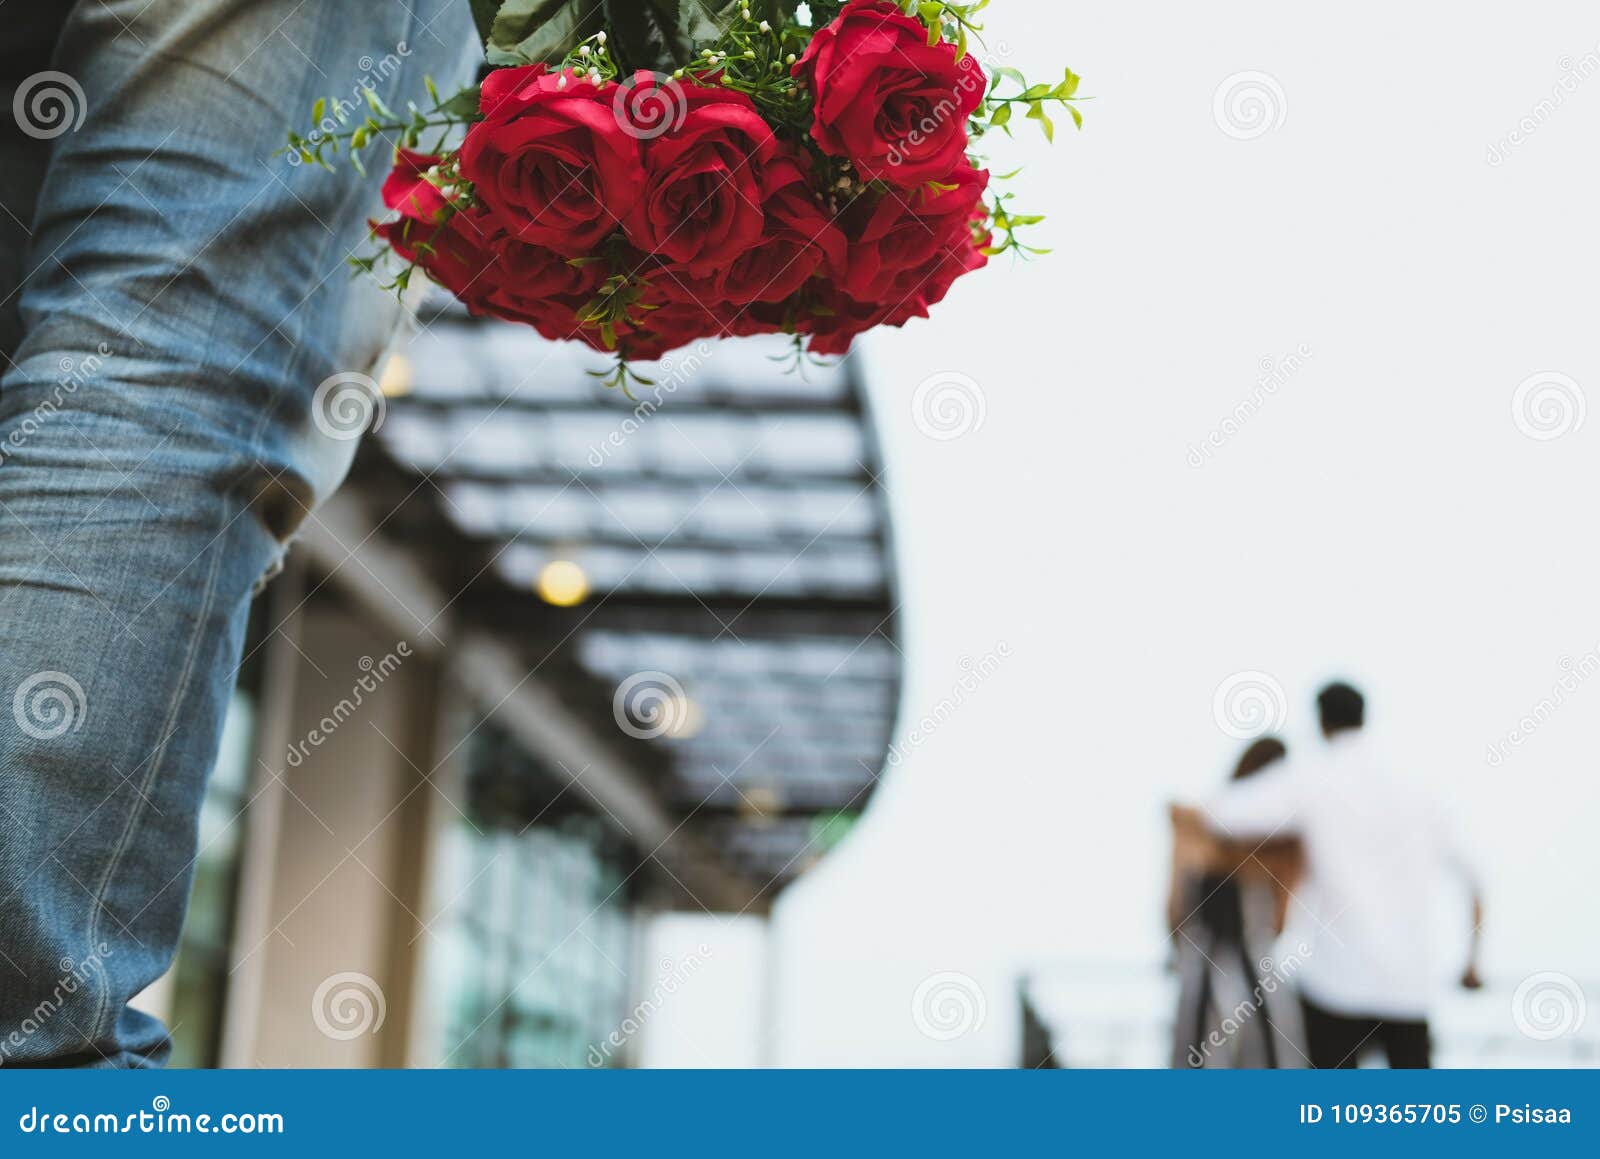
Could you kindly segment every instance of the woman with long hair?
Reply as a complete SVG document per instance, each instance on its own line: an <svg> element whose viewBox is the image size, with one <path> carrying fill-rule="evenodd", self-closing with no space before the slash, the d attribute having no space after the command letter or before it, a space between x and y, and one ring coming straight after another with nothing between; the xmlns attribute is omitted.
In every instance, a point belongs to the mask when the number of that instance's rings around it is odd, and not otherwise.
<svg viewBox="0 0 1600 1159"><path fill-rule="evenodd" d="M1173 868L1167 910L1180 988L1172 1061L1173 1067L1292 1067L1304 1064L1298 1018L1289 985L1290 963L1274 963L1271 949L1281 931L1302 860L1300 842L1290 838L1253 845L1223 841L1211 835L1194 812L1174 806L1171 814L1174 834ZM1256 740L1241 756L1231 776L1246 778L1284 758L1287 746L1273 736Z"/></svg>

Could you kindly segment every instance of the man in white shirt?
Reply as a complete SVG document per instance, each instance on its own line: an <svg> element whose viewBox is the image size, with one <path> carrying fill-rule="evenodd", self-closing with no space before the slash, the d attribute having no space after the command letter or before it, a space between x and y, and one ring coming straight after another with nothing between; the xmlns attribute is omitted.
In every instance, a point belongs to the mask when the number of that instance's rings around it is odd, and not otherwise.
<svg viewBox="0 0 1600 1159"><path fill-rule="evenodd" d="M1454 870L1471 882L1474 904L1473 958L1477 950L1482 902L1453 834L1448 807L1412 774L1387 766L1363 733L1364 701L1360 691L1338 682L1322 690L1317 700L1327 747L1310 758L1297 755L1255 777L1232 782L1201 809L1207 823L1219 836L1255 842L1296 835L1304 845L1306 872L1291 906L1289 936L1311 948L1298 974L1311 1065L1320 1068L1352 1068L1364 1049L1383 1046L1391 1068L1430 1066L1428 1011L1432 980L1429 930L1441 868ZM1476 970L1470 963L1461 984L1476 988Z"/></svg>

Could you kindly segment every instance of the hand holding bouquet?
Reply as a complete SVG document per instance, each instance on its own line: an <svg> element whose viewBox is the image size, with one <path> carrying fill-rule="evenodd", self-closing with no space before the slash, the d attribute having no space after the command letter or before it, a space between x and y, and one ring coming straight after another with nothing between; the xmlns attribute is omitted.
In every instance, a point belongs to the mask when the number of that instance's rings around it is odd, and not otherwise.
<svg viewBox="0 0 1600 1159"><path fill-rule="evenodd" d="M1074 109L1078 79L1069 69L1059 84L1029 86L1010 68L984 69L967 47L980 3L676 0L475 0L492 70L477 88L398 117L370 92L363 120L319 102L314 132L289 138L294 158L323 163L343 145L358 165L368 144L393 135L400 145L383 196L396 217L374 226L375 236L404 264L394 283L403 288L417 267L475 312L526 323L552 339L576 339L619 356L614 382L626 386L629 359L649 359L705 337L782 332L816 354L842 354L863 331L926 316L957 279L1002 252L1035 253L1015 232L1041 219L1014 213L972 153L976 139L1006 127L1018 103L1050 133L1049 103ZM358 263L374 270L381 254ZM1018 92L998 94L1007 79Z"/></svg>

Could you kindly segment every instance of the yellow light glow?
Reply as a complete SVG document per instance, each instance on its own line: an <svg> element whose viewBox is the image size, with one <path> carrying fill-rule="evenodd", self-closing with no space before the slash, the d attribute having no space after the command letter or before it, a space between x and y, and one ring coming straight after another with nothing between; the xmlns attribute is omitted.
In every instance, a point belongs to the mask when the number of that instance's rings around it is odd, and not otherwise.
<svg viewBox="0 0 1600 1159"><path fill-rule="evenodd" d="M704 724L704 715L698 703L686 696L675 699L670 719L672 723L666 735L672 740L685 740L693 738L700 732Z"/></svg>
<svg viewBox="0 0 1600 1159"><path fill-rule="evenodd" d="M576 606L584 601L590 593L590 585L587 575L579 564L569 560L553 560L545 565L538 576L536 591L540 598L551 605L564 608Z"/></svg>
<svg viewBox="0 0 1600 1159"><path fill-rule="evenodd" d="M771 826L784 807L784 798L778 790L769 786L753 786L741 792L739 810L747 822L760 827Z"/></svg>
<svg viewBox="0 0 1600 1159"><path fill-rule="evenodd" d="M412 368L408 358L401 354L397 353L390 356L380 376L379 389L385 397L395 398L410 395L413 385Z"/></svg>

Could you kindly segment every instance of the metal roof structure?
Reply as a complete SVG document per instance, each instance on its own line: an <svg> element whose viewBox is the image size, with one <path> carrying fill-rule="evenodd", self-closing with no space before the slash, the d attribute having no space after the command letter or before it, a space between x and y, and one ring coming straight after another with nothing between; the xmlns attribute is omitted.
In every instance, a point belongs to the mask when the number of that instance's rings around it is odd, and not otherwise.
<svg viewBox="0 0 1600 1159"><path fill-rule="evenodd" d="M741 339L698 345L638 369L654 382L625 395L593 375L609 361L573 343L550 343L525 327L471 318L451 303L438 302L384 378L384 411L351 479L377 541L415 562L445 599L454 632L472 631L498 645L501 667L542 688L672 828L743 883L753 898L766 898L813 863L864 806L884 761L901 689L890 532L876 441L851 363L791 371L784 341ZM653 842L613 812L620 829L649 856ZM587 788L583 771L561 764L567 777Z"/></svg>

